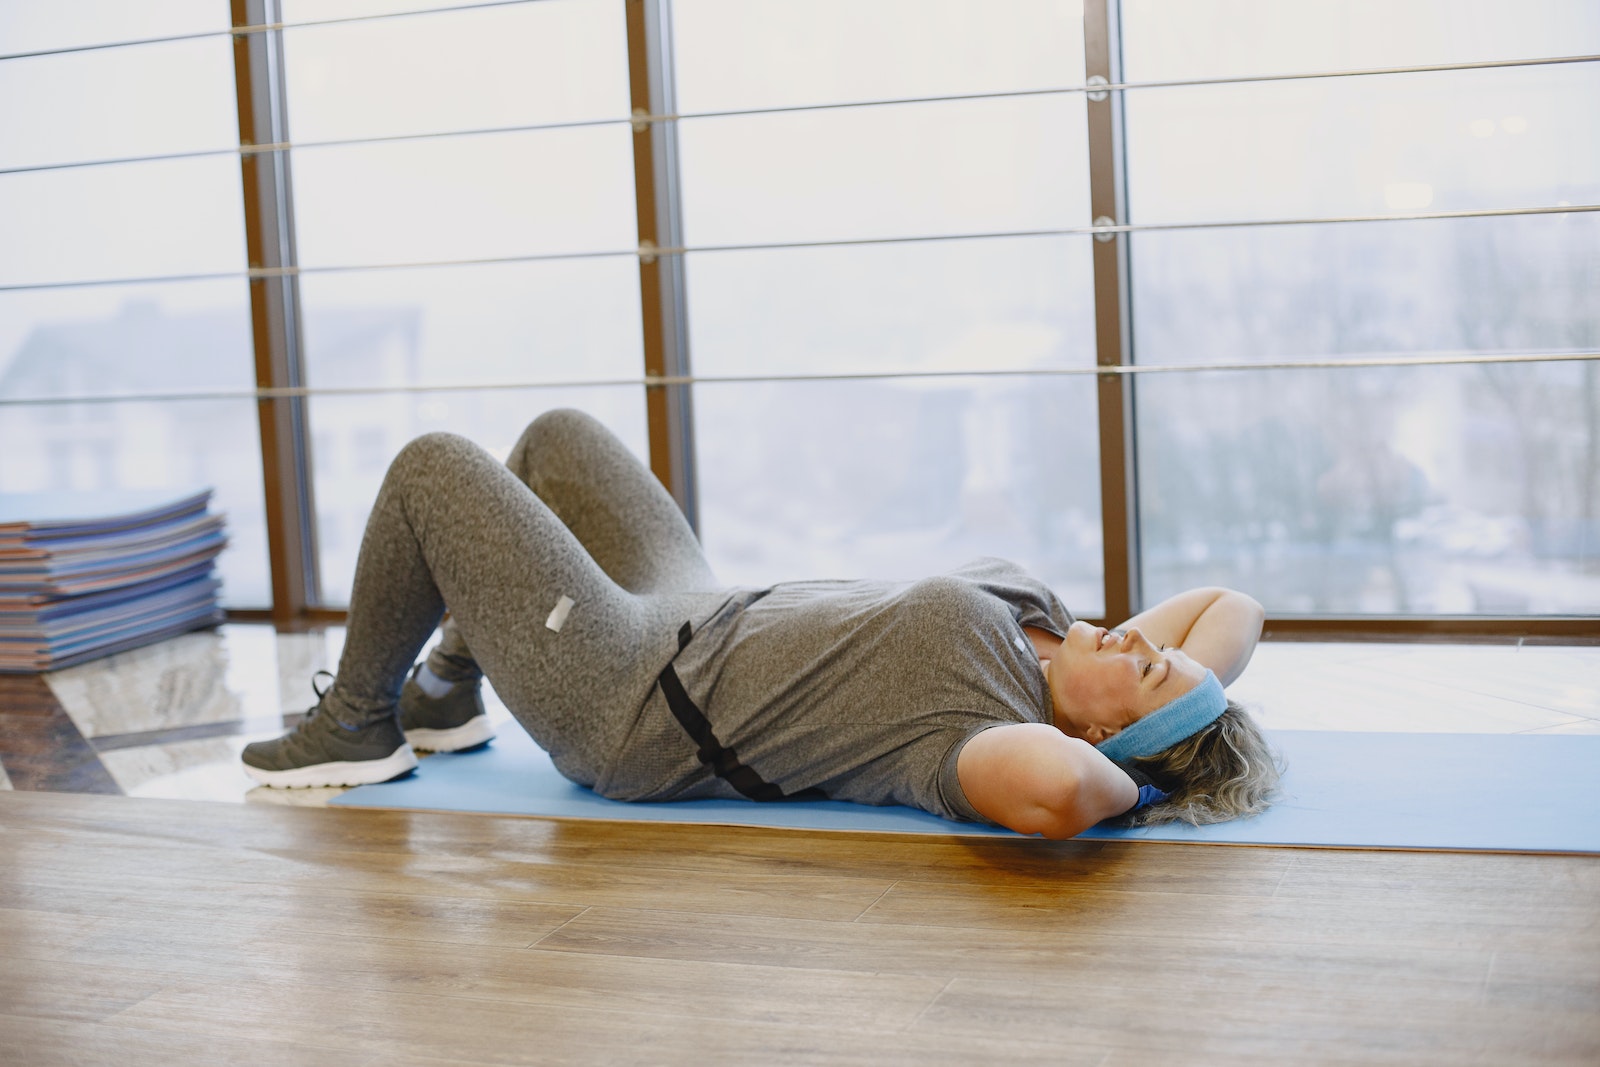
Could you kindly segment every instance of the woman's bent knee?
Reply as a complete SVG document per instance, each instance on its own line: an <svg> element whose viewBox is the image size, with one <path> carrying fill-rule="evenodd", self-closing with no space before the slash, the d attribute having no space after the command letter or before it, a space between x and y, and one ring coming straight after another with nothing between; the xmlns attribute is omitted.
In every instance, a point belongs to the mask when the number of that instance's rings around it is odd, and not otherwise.
<svg viewBox="0 0 1600 1067"><path fill-rule="evenodd" d="M493 458L477 444L460 435L444 431L433 431L420 436L404 445L391 462L387 476L388 480L438 476L440 472L481 457L493 462Z"/></svg>
<svg viewBox="0 0 1600 1067"><path fill-rule="evenodd" d="M577 409L560 408L547 411L536 417L523 431L507 459L507 465L524 480L532 484L550 471L572 465L571 457L588 454L595 442L611 437L610 432L595 418Z"/></svg>
<svg viewBox="0 0 1600 1067"><path fill-rule="evenodd" d="M580 410L569 408L558 408L543 413L534 419L524 431L523 438L532 448L544 447L553 442L570 442L577 439L611 435L600 421Z"/></svg>

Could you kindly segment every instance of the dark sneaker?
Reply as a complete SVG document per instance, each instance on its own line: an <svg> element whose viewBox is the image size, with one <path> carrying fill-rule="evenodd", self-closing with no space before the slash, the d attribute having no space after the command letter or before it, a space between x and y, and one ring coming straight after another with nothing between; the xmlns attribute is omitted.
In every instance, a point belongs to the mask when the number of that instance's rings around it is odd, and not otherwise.
<svg viewBox="0 0 1600 1067"><path fill-rule="evenodd" d="M455 752L485 744L495 736L495 729L487 715L478 679L458 682L444 695L436 698L428 695L416 681L419 664L404 684L399 703L400 726L408 743L416 749L437 752Z"/></svg>
<svg viewBox="0 0 1600 1067"><path fill-rule="evenodd" d="M363 785L386 781L416 768L418 761L393 715L371 725L352 729L323 711L320 699L299 725L279 739L248 744L241 755L246 773L258 782L271 787L292 788Z"/></svg>

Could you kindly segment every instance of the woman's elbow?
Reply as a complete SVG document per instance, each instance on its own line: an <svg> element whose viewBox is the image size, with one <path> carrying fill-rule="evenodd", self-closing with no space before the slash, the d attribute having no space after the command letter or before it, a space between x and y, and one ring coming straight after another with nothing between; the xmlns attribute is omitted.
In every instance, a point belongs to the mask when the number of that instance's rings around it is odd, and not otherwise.
<svg viewBox="0 0 1600 1067"><path fill-rule="evenodd" d="M1056 777L1047 790L1034 801L1019 821L1024 824L1011 827L1020 832L1057 840L1072 838L1101 820L1089 812L1089 793L1081 776L1074 774L1063 774Z"/></svg>
<svg viewBox="0 0 1600 1067"><path fill-rule="evenodd" d="M1239 598L1245 607L1253 616L1258 626L1265 621L1266 613L1265 608L1258 600L1246 593L1234 591L1234 595Z"/></svg>
<svg viewBox="0 0 1600 1067"><path fill-rule="evenodd" d="M1016 832L1056 839L1070 838L1114 813L1115 805L1125 799L1124 808L1132 805L1132 799L1115 797L1117 782L1131 790L1131 782L1083 740L1066 736L1052 726L1033 723L1010 725L984 731L970 740L959 755L957 770L960 782L970 804L983 816Z"/></svg>
<svg viewBox="0 0 1600 1067"><path fill-rule="evenodd" d="M1222 602L1226 602L1230 610L1242 617L1252 615L1259 619L1265 619L1265 610L1261 603L1245 592L1235 589L1217 586L1218 587L1207 587L1206 592L1214 595L1213 606Z"/></svg>

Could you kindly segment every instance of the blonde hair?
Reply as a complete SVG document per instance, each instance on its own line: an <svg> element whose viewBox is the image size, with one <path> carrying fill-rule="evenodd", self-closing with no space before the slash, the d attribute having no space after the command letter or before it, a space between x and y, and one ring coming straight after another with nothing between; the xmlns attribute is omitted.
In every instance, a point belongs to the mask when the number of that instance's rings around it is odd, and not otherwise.
<svg viewBox="0 0 1600 1067"><path fill-rule="evenodd" d="M1262 812L1274 801L1283 767L1282 760L1268 744L1259 727L1242 706L1229 699L1227 708L1217 720L1192 736L1154 756L1133 761L1170 795L1169 799L1124 817L1119 824L1129 826L1150 825L1181 820L1196 825L1225 821Z"/></svg>

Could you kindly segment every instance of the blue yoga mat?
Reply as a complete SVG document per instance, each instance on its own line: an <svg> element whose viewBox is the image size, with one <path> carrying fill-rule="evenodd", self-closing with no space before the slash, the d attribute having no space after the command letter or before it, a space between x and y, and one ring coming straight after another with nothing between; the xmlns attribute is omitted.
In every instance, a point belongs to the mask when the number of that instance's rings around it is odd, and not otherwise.
<svg viewBox="0 0 1600 1067"><path fill-rule="evenodd" d="M1085 838L1291 846L1600 853L1600 736L1277 731L1269 736L1288 762L1281 801L1261 816L1198 828L1180 824L1128 830L1093 828ZM627 803L609 800L562 778L545 755L515 723L504 723L494 743L474 752L428 756L416 772L396 781L353 789L332 803L359 808L453 811L573 818L725 824L799 829L1016 836L1007 830L949 821L906 807L871 807L836 801L761 803L727 800Z"/></svg>

